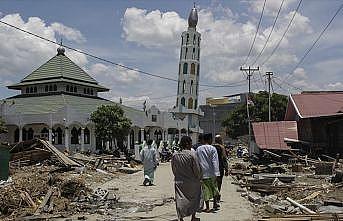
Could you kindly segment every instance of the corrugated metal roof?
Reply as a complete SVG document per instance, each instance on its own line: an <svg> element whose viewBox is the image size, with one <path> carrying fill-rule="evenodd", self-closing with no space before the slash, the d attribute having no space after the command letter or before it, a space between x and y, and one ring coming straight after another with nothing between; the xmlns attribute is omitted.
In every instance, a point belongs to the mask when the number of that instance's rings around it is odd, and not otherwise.
<svg viewBox="0 0 343 221"><path fill-rule="evenodd" d="M294 121L280 121L276 122L266 122L252 123L256 143L260 149L282 150L286 150L290 149L284 141L284 138L298 139L297 127L297 123Z"/></svg>
<svg viewBox="0 0 343 221"><path fill-rule="evenodd" d="M343 92L304 92L306 93L290 95L290 101L292 105L288 105L288 109L293 108L295 109L297 114L301 118L308 118L313 117L328 116L340 114L343 114ZM287 110L285 119L292 119L292 112L291 110Z"/></svg>

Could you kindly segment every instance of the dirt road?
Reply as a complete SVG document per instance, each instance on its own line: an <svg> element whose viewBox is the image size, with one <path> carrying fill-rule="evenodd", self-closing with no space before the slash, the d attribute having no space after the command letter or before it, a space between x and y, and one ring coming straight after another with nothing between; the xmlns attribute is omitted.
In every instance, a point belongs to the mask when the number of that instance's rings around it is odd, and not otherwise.
<svg viewBox="0 0 343 221"><path fill-rule="evenodd" d="M173 180L170 164L166 163L159 166L156 173L155 186L150 186L148 187L142 186L143 177L143 173L141 172L134 174L121 176L102 185L101 188L119 188L118 194L123 205L123 207L131 207L124 213L120 213L118 210L116 220L144 220L155 221L168 220L172 221L177 219L175 208L175 204L172 199L174 197ZM240 194L236 191L236 187L231 183L232 179L229 177L225 177L223 182L222 193L222 198L221 209L215 213L206 214L202 213L198 214L198 217L205 221L212 221L253 220L252 209L248 202L240 196Z"/></svg>

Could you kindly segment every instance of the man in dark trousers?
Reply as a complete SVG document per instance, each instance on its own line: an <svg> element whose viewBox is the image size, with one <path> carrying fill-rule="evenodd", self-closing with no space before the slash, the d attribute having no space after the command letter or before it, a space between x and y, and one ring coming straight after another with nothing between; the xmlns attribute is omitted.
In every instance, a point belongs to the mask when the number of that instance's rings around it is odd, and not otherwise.
<svg viewBox="0 0 343 221"><path fill-rule="evenodd" d="M228 176L228 164L227 157L226 153L225 148L223 145L223 141L221 136L220 135L216 135L215 138L215 142L213 146L216 148L218 156L220 176L217 176L217 184L219 192L221 191L222 182L224 174L226 176ZM220 199L220 194L219 197L218 202Z"/></svg>

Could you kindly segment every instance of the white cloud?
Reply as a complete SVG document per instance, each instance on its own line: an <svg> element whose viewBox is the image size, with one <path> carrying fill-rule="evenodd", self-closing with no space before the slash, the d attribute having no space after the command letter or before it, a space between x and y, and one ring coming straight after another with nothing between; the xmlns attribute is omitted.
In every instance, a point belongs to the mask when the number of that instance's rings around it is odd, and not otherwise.
<svg viewBox="0 0 343 221"><path fill-rule="evenodd" d="M0 55L0 75L5 76L7 80L15 82L27 75L36 68L37 68L49 59L56 54L57 46L52 45L52 44L9 27L1 24L0 27L0 47L1 54ZM52 26L47 24L39 17L29 17L27 21L23 20L20 14L8 14L1 18L1 21L3 21L51 40L56 42L56 34L60 33L67 37L67 36L71 37L73 33L79 33L79 37L82 36L80 32L76 30L60 24L59 26L64 28L57 32ZM83 66L87 63L87 57L71 52L70 53L70 57L77 63ZM76 38L70 40L81 40Z"/></svg>
<svg viewBox="0 0 343 221"><path fill-rule="evenodd" d="M343 83L341 82L337 82L335 83L331 83L327 85L327 88L330 90L343 90Z"/></svg>
<svg viewBox="0 0 343 221"><path fill-rule="evenodd" d="M267 0L266 3L264 11L264 15L273 16L275 16L277 13L281 4L282 0L271 0L269 1ZM248 1L248 2L250 5L249 9L254 12L257 13L261 13L263 7L264 1L265 0L254 0L252 1ZM282 7L283 9L284 10L290 7L296 0L285 0Z"/></svg>
<svg viewBox="0 0 343 221"><path fill-rule="evenodd" d="M63 36L68 40L73 41L80 43L82 43L86 41L85 37L81 34L81 32L72 28L66 26L60 23L59 23L56 22L51 24L51 28L57 33Z"/></svg>
<svg viewBox="0 0 343 221"><path fill-rule="evenodd" d="M301 80L308 79L308 77L305 70L302 68L297 68L293 73L293 78Z"/></svg>
<svg viewBox="0 0 343 221"><path fill-rule="evenodd" d="M105 65L100 63L97 63L90 66L90 73L91 73L98 79L99 79L106 84L110 88L114 87L113 83L128 84L134 82L135 82L140 79L138 72L134 70L130 70L119 67L114 67Z"/></svg>
<svg viewBox="0 0 343 221"><path fill-rule="evenodd" d="M244 79L243 73L239 71L239 67L243 62L249 50L252 39L256 31L256 22L248 20L245 24L241 22L229 12L227 16L216 17L213 12L218 9L212 8L199 9L199 22L197 28L202 35L201 50L201 74L202 78L214 84L221 84L237 82ZM123 27L123 36L125 40L149 48L153 47L162 50L175 52L175 58L179 55L180 36L182 31L186 30L187 21L174 12L167 12L163 13L157 10L149 12L145 10L134 8L128 8L125 13L122 21ZM293 41L306 33L311 33L310 19L298 13L287 35L280 46L277 56L273 56L264 68L266 70L275 70L273 67L284 68L298 61L295 51L288 48L297 48L301 42ZM292 12L282 14L280 18L264 54L268 55L278 42L291 18ZM262 48L271 29L271 25L265 29L261 29L257 36L255 44L249 62L253 61L255 56ZM298 82L298 84L304 86L304 82ZM273 8L267 8L270 12ZM263 56L260 61L264 61ZM311 87L313 85L305 85Z"/></svg>
<svg viewBox="0 0 343 221"><path fill-rule="evenodd" d="M185 20L181 18L176 12L166 12L164 13L158 10L155 10L148 13L147 10L140 9L136 8L127 8L125 12L124 16L122 20L123 30L124 31L123 36L127 41L131 42L135 42L142 45L149 47L160 47L175 46L176 42L175 36L179 35L186 28L186 24Z"/></svg>

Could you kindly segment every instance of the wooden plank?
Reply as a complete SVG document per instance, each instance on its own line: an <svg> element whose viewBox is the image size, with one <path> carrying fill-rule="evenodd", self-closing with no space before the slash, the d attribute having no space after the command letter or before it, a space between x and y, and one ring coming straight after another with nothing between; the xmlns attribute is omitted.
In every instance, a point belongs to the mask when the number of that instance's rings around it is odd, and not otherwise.
<svg viewBox="0 0 343 221"><path fill-rule="evenodd" d="M54 188L50 188L46 194L42 202L35 212L35 213L33 214L38 215L43 211L45 206L46 206L55 190Z"/></svg>
<svg viewBox="0 0 343 221"><path fill-rule="evenodd" d="M315 212L304 206L299 203L288 197L285 199L295 206L299 207L300 209L308 213L309 214L316 214Z"/></svg>

